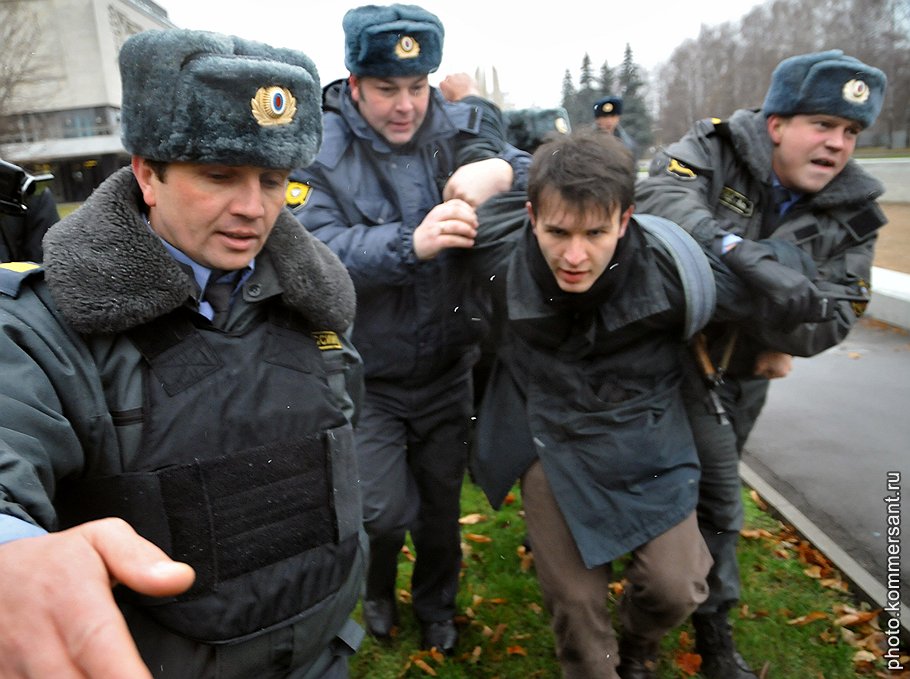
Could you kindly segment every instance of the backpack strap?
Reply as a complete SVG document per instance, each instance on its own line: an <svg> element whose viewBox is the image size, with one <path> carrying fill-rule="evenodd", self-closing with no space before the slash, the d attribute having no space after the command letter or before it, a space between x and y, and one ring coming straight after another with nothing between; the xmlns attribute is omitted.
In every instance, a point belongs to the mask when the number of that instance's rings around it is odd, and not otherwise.
<svg viewBox="0 0 910 679"><path fill-rule="evenodd" d="M634 218L646 231L656 237L658 241L673 258L683 285L686 303L685 324L683 338L688 340L709 321L715 312L717 294L713 272L706 254L690 234L673 222L660 216L648 214L635 214Z"/></svg>

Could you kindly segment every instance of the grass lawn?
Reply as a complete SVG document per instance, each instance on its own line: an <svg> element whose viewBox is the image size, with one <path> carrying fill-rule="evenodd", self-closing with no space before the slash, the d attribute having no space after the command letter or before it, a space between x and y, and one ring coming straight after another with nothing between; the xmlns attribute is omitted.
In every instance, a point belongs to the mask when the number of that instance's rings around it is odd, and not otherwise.
<svg viewBox="0 0 910 679"><path fill-rule="evenodd" d="M392 641L380 644L368 636L351 664L352 679L393 679L409 677L508 679L560 678L546 613L543 609L533 569L533 556L525 553L521 543L525 534L518 491L500 511L492 512L479 488L466 481L462 497L462 530L464 554L461 587L458 600L460 641L456 656L449 658L419 650L419 631L409 603L410 551L406 547L400 560L399 585L400 630ZM747 518L740 549L744 591L740 608L733 613L738 647L762 678L774 679L844 679L852 677L910 677L885 673L882 657L883 634L878 630L878 612L857 603L842 579L821 554L760 508L761 499L744 490ZM695 677L700 659L692 649L692 632L688 622L665 638L658 675L660 679ZM614 588L618 597L623 584L617 581Z"/></svg>

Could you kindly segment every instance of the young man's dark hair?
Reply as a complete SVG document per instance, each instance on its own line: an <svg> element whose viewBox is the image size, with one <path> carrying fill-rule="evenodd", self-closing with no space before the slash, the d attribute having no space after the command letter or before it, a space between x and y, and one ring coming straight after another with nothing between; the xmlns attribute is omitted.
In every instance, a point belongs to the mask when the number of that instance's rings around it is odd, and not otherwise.
<svg viewBox="0 0 910 679"><path fill-rule="evenodd" d="M567 135L557 136L541 145L535 154L528 176L528 198L533 209L542 202L545 193L556 191L577 210L600 209L607 212L618 206L623 213L634 201L635 170L632 155L620 141L594 132L583 131Z"/></svg>

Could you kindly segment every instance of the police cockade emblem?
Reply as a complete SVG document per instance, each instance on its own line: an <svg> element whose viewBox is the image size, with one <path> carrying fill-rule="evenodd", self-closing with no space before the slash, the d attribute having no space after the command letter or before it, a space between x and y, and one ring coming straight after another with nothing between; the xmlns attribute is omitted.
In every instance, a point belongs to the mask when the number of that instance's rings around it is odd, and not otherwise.
<svg viewBox="0 0 910 679"><path fill-rule="evenodd" d="M395 47L395 53L398 58L405 59L415 58L419 56L420 52L420 46L417 40L411 36L401 36Z"/></svg>
<svg viewBox="0 0 910 679"><path fill-rule="evenodd" d="M843 98L850 103L861 104L865 103L870 98L870 90L867 84L861 80L853 79L845 83L842 92Z"/></svg>
<svg viewBox="0 0 910 679"><path fill-rule="evenodd" d="M252 113L257 122L261 126L272 126L289 124L295 116L297 108L296 100L288 89L280 86L271 86L269 87L260 87L251 101Z"/></svg>
<svg viewBox="0 0 910 679"><path fill-rule="evenodd" d="M612 103L608 102L603 105L602 110L606 113L610 113L614 110L614 106Z"/></svg>

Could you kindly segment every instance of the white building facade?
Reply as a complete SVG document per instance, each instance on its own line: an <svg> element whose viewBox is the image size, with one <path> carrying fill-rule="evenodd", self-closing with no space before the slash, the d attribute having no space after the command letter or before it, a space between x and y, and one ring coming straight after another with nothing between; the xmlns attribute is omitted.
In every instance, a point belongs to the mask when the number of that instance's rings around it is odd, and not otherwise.
<svg viewBox="0 0 910 679"><path fill-rule="evenodd" d="M113 171L130 161L120 141L120 111L121 89L118 61L119 50L126 38L143 30L173 27L165 10L149 0L16 0L4 3L6 10L17 4L15 19L23 24L20 32L33 31L32 52L28 65L30 75L21 81L0 104L0 158L36 172L51 172L55 177L52 188L59 201L82 201Z"/></svg>

